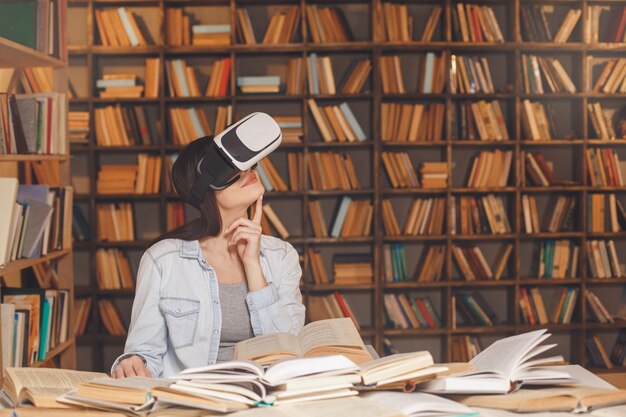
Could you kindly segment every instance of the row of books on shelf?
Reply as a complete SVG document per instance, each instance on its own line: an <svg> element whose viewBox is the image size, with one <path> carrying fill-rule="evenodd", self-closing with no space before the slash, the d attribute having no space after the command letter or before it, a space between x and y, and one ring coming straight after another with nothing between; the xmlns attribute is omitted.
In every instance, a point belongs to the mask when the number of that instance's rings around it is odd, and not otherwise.
<svg viewBox="0 0 626 417"><path fill-rule="evenodd" d="M95 254L96 268L96 273L98 288L103 289L134 289L133 273L127 256L123 251L116 249L98 249Z"/></svg>
<svg viewBox="0 0 626 417"><path fill-rule="evenodd" d="M306 62L306 72L302 66L302 59L300 58L290 60L289 63L297 62L299 66L296 73L289 76L288 79L297 80L302 80L306 75L308 91L311 94L335 95L338 91L342 94L356 94L361 92L371 70L371 59L365 59L357 61L353 60L345 73L343 78L336 85L331 56L319 56L314 51L305 58ZM288 88L287 91L292 91L296 94L302 94L301 88Z"/></svg>
<svg viewBox="0 0 626 417"><path fill-rule="evenodd" d="M587 258L592 277L601 279L606 278L621 277L625 275L623 266L620 262L615 244L613 240L598 240L595 239L586 241Z"/></svg>
<svg viewBox="0 0 626 417"><path fill-rule="evenodd" d="M592 103L588 103L587 107L589 115L590 124L597 139L608 140L622 139L626 138L626 128L623 123L626 121L626 111L623 107L618 113L617 109L603 109L601 102L596 102Z"/></svg>
<svg viewBox="0 0 626 417"><path fill-rule="evenodd" d="M335 211L333 223L330 228L327 228L324 218L319 200L315 200L309 201L308 205L310 216L311 226L316 237L331 237L335 238L346 237L361 237L370 235L373 216L373 206L371 201L367 199L353 199L347 196L343 196Z"/></svg>
<svg viewBox="0 0 626 417"><path fill-rule="evenodd" d="M382 213L385 235L390 236L414 236L425 235L436 236L444 234L444 224L446 209L446 202L444 197L436 197L432 198L418 198L413 200L409 209L408 215L402 231L401 230L390 199L382 199Z"/></svg>
<svg viewBox="0 0 626 417"><path fill-rule="evenodd" d="M62 289L22 288L3 287L1 293L2 302L0 315L2 320L2 363L8 367L25 367L45 359L49 351L67 341L69 337L70 305L70 291Z"/></svg>
<svg viewBox="0 0 626 417"><path fill-rule="evenodd" d="M384 40L391 42L410 42L413 40L414 26L414 17L410 15L408 5L406 4L396 4L389 2L377 2L375 5L375 15L380 18L375 20L374 27L375 39ZM440 17L443 10L441 6L434 6L430 13L419 40L422 42L430 42L439 24Z"/></svg>
<svg viewBox="0 0 626 417"><path fill-rule="evenodd" d="M607 60L603 65L603 67L595 83L592 88L592 92L597 93L601 92L609 94L612 93L622 93L626 92L626 58L613 58ZM591 66L594 58L593 56L588 56L589 70L592 70Z"/></svg>
<svg viewBox="0 0 626 417"><path fill-rule="evenodd" d="M574 196L560 195L555 199L551 199L553 203L551 207L546 209L543 224L540 222L536 199L534 195L523 194L522 199L523 229L526 233L538 233L545 231L552 233L556 233L562 231L572 230L574 222L574 213L576 206L576 200Z"/></svg>
<svg viewBox="0 0 626 417"><path fill-rule="evenodd" d="M103 147L110 146L126 146L149 145L155 143L154 134L148 121L144 106L122 106L118 104L94 109L95 123L95 132L96 144ZM70 112L70 133L72 128L72 112ZM88 134L89 114L87 112L87 124L86 129ZM87 139L86 134L83 134L79 140L83 140ZM84 122L81 127L85 128Z"/></svg>
<svg viewBox="0 0 626 417"><path fill-rule="evenodd" d="M301 191L301 167L303 163L303 153L288 152L287 155L288 179L289 187L285 182L270 159L267 158L260 161L257 167L257 171L266 191L270 192L274 191L278 192L289 191Z"/></svg>
<svg viewBox="0 0 626 417"><path fill-rule="evenodd" d="M487 280L499 280L502 276L508 263L509 258L512 253L514 248L514 244L508 244L501 249L497 257L493 269L489 264L484 256L479 246L461 246L453 245L452 250L453 256L462 275L466 281Z"/></svg>
<svg viewBox="0 0 626 417"><path fill-rule="evenodd" d="M109 334L119 336L125 336L127 332L118 309L112 300L106 299L100 299L97 304L100 321L105 330ZM92 298L75 299L74 310L74 329L77 336L85 335L91 311Z"/></svg>
<svg viewBox="0 0 626 417"><path fill-rule="evenodd" d="M496 89L494 86L488 59L486 56L481 57L471 56L464 56L454 54L450 55L449 76L450 92L454 94L458 93L465 94L481 93L490 94L496 93ZM428 93L430 92L439 93L443 92L445 85L433 90L422 88L421 93ZM443 54L440 59L446 60ZM445 77L442 81L445 83Z"/></svg>
<svg viewBox="0 0 626 417"><path fill-rule="evenodd" d="M361 185L351 156L348 152L310 152L307 156L307 165L310 183L312 189L321 191L330 190L345 190L360 189Z"/></svg>
<svg viewBox="0 0 626 417"><path fill-rule="evenodd" d="M532 42L546 42L563 43L567 42L576 25L582 14L582 9L576 9L570 8L566 14L560 26L556 32L550 27L548 16L550 8L542 5L523 5L520 10L521 14L521 21L522 35L524 40Z"/></svg>
<svg viewBox="0 0 626 417"><path fill-rule="evenodd" d="M68 248L71 244L71 238L69 226L71 219L73 191L71 187L51 188L44 184L40 185L20 184L16 178L0 178L0 187L3 198L1 204L3 217L0 223L0 264L4 265L13 260L24 258L37 258L52 251Z"/></svg>
<svg viewBox="0 0 626 417"><path fill-rule="evenodd" d="M301 18L300 13L300 8L296 5L283 10L278 10L271 15L265 32L260 42L262 44L284 44L293 42L298 31ZM249 45L253 45L257 44L257 38L247 8L237 8L235 12L238 25L236 26L237 36L240 42Z"/></svg>
<svg viewBox="0 0 626 417"><path fill-rule="evenodd" d="M480 292L466 293L468 292L457 292L451 297L452 313L452 328L467 326L492 326L498 322L498 316L484 297Z"/></svg>
<svg viewBox="0 0 626 417"><path fill-rule="evenodd" d="M309 321L315 321L333 318L351 318L356 328L360 331L361 327L344 295L337 291L327 295L310 295L308 298L307 312Z"/></svg>
<svg viewBox="0 0 626 417"><path fill-rule="evenodd" d="M216 110L216 114L214 126L214 131L210 126L204 110L200 107L170 107L168 110L170 122L169 126L171 135L172 144L185 145L198 138L210 135L214 132L219 132L232 123L232 105L226 106L218 106Z"/></svg>
<svg viewBox="0 0 626 417"><path fill-rule="evenodd" d="M620 187L624 186L626 177L626 161L621 161L617 152L610 148L594 148L586 150L585 155L587 172L590 184L593 186L613 186Z"/></svg>
<svg viewBox="0 0 626 417"><path fill-rule="evenodd" d="M613 193L601 194L591 192L588 196L587 225L588 230L593 233L597 233L612 232L616 233L626 229L626 211L620 199Z"/></svg>
<svg viewBox="0 0 626 417"><path fill-rule="evenodd" d="M65 154L67 151L65 134L66 130L66 118L65 118L67 103L65 94L61 93L22 94L17 95L13 94L0 93L0 141L0 154Z"/></svg>
<svg viewBox="0 0 626 417"><path fill-rule="evenodd" d="M230 45L232 28L229 23L205 24L191 24L197 17L183 8L166 8L165 41L167 45ZM238 42L249 45L262 44L282 44L294 42L299 38L300 6L290 6L276 11L269 17L264 34L259 41L250 18L247 8L235 8L235 35ZM556 28L550 16L554 11L554 5L523 5L520 9L522 39L531 42L545 42L564 43L569 40L582 15L582 9L569 8ZM452 40L462 42L505 42L505 37L492 7L485 5L458 3L451 6ZM153 40L146 40L144 23L136 20L134 13L121 7L114 9L99 9L94 12L101 44L107 46L145 46ZM322 7L315 5L305 5L304 13L310 41L314 43L350 42L355 39L343 9L336 7ZM407 4L386 3L376 3L374 14L374 38L383 41L404 43L413 41L414 23L415 16L411 15ZM601 5L590 5L587 12L587 19L584 23L584 42L623 42L625 38L623 18L626 9ZM433 37L442 15L442 7L437 5L432 8L418 41L429 42ZM606 11L610 13L609 24L606 30L600 30L600 15ZM30 47L45 44L43 37Z"/></svg>
<svg viewBox="0 0 626 417"><path fill-rule="evenodd" d="M333 105L319 106L312 98L307 101L317 127L325 142L361 142L367 139L366 135L353 113L348 103L344 102L338 105Z"/></svg>
<svg viewBox="0 0 626 417"><path fill-rule="evenodd" d="M166 67L167 83L169 91L170 97L201 97L203 90L200 85L197 78L196 71L192 66L188 66L184 59L166 60ZM215 61L212 65L207 84L204 90L204 96L209 97L221 97L226 96L229 89L231 58L226 58Z"/></svg>
<svg viewBox="0 0 626 417"><path fill-rule="evenodd" d="M509 220L503 198L493 194L489 194L481 197L467 196L452 196L450 216L456 220L450 226L452 233L456 233L456 226L454 223L458 224L461 235L468 235L485 233L498 234L502 234L511 233L512 229ZM455 203L458 197L458 205ZM445 206L443 210L445 213Z"/></svg>
<svg viewBox="0 0 626 417"><path fill-rule="evenodd" d="M521 58L524 92L530 94L542 94L545 92L574 94L577 90L574 83L565 69L559 60L553 57L544 57L530 54L522 54ZM544 83L548 89L544 91Z"/></svg>
<svg viewBox="0 0 626 417"><path fill-rule="evenodd" d="M442 321L431 301L430 297L417 297L411 294L384 294L383 298L385 309L385 314L387 321L387 327L397 329L434 329L442 327Z"/></svg>
<svg viewBox="0 0 626 417"><path fill-rule="evenodd" d="M521 288L519 296L519 304L521 315L521 322L533 325L538 324L545 325L549 322L556 324L569 324L574 310L579 289L577 288L563 288L552 304L554 307L552 314L548 316L543 300L542 296L538 288L534 287L532 288Z"/></svg>
<svg viewBox="0 0 626 417"><path fill-rule="evenodd" d="M373 284L373 269L371 261L371 256L368 254L333 254L332 267L333 274L330 278L326 272L322 256L319 250L310 247L307 251L311 273L310 279L313 284L359 285Z"/></svg>
<svg viewBox="0 0 626 417"><path fill-rule="evenodd" d="M428 105L416 103L417 104L381 103L381 138L383 142L411 142L440 141L444 139L443 132L445 109L445 104L439 103L432 103Z"/></svg>
<svg viewBox="0 0 626 417"><path fill-rule="evenodd" d="M160 155L150 155L141 153L137 155L138 163L137 165L104 164L100 166L97 179L97 194L149 194L158 193L161 185L161 168L163 160Z"/></svg>
<svg viewBox="0 0 626 417"><path fill-rule="evenodd" d="M0 92L5 92L16 93L20 87L23 92L27 94L50 93L54 92L53 79L53 69L50 67L24 67L22 68L0 68Z"/></svg>

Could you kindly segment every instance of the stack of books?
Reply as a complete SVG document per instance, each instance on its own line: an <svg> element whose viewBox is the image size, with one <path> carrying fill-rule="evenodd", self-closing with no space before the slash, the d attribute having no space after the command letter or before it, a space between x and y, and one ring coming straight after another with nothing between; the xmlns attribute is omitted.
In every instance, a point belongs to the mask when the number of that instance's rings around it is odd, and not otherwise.
<svg viewBox="0 0 626 417"><path fill-rule="evenodd" d="M458 93L465 94L481 93L492 94L496 93L487 57L476 57L460 56L452 54L450 58L450 67L449 71L450 81L450 91L454 94Z"/></svg>
<svg viewBox="0 0 626 417"><path fill-rule="evenodd" d="M191 44L190 31L190 17L183 15L183 8L166 8L166 20L165 43L171 46L178 46L189 45Z"/></svg>
<svg viewBox="0 0 626 417"><path fill-rule="evenodd" d="M453 244L452 251L455 260L462 274L466 281L485 280L490 280L495 279L495 277L490 266L486 260L481 250L478 246L473 246L461 247Z"/></svg>
<svg viewBox="0 0 626 417"><path fill-rule="evenodd" d="M550 140L558 136L556 125L555 116L552 106L539 102L532 102L525 98L522 102L522 127L525 137L530 140L540 141L541 140Z"/></svg>
<svg viewBox="0 0 626 417"><path fill-rule="evenodd" d="M102 79L97 80L96 87L101 90L99 93L100 98L137 98L141 97L144 91L144 86L137 85L137 74L104 74Z"/></svg>
<svg viewBox="0 0 626 417"><path fill-rule="evenodd" d="M149 45L143 35L132 12L128 11L123 7L111 10L95 9L95 17L101 44L104 46L118 46L123 47L134 46L132 47Z"/></svg>
<svg viewBox="0 0 626 417"><path fill-rule="evenodd" d="M123 252L117 249L98 249L96 252L96 272L98 288L103 289L134 289L134 284L132 270L127 257Z"/></svg>
<svg viewBox="0 0 626 417"><path fill-rule="evenodd" d="M308 87L310 94L322 94L333 95L336 93L336 89L332 66L331 58L328 56L318 57L317 53L313 52L306 58Z"/></svg>
<svg viewBox="0 0 626 417"><path fill-rule="evenodd" d="M97 221L98 241L131 241L135 240L134 224L132 203L114 203L112 204L101 204L97 206Z"/></svg>
<svg viewBox="0 0 626 417"><path fill-rule="evenodd" d="M313 295L309 296L309 301L307 311L309 315L309 320L312 322L323 320L339 318L350 318L358 331L361 327L358 321L346 299L340 292L336 291L327 295Z"/></svg>
<svg viewBox="0 0 626 417"><path fill-rule="evenodd" d="M591 365L595 367L610 369L614 367L611 361L598 336L594 335L592 336L587 336L585 340L585 344L586 348L585 350L587 358Z"/></svg>
<svg viewBox="0 0 626 417"><path fill-rule="evenodd" d="M241 93L279 93L281 88L281 83L280 76L239 76L237 79L237 86Z"/></svg>
<svg viewBox="0 0 626 417"><path fill-rule="evenodd" d="M544 325L548 324L548 318L541 294L536 286L532 288L520 288L519 308L522 314L522 322L524 323L533 325L538 324Z"/></svg>
<svg viewBox="0 0 626 417"><path fill-rule="evenodd" d="M341 201L337 209L337 213L333 224L330 231L330 236L335 238L358 237L370 236L373 214L373 207L370 200L352 200L350 197L344 196Z"/></svg>
<svg viewBox="0 0 626 417"><path fill-rule="evenodd" d="M605 61L603 68L598 77L595 84L593 85L592 92L597 93L601 92L609 94L620 93L626 92L626 58L611 58ZM589 56L588 59L590 72L592 71L591 64L593 61L593 56Z"/></svg>
<svg viewBox="0 0 626 417"><path fill-rule="evenodd" d="M101 107L94 110L95 116L95 130L96 142L98 146L149 145L153 143L150 128L145 112L145 108L141 106L124 107L118 105Z"/></svg>
<svg viewBox="0 0 626 417"><path fill-rule="evenodd" d="M494 151L481 151L479 155L474 158L467 184L468 188L506 187L511 168L513 156L513 151L503 151L498 149Z"/></svg>
<svg viewBox="0 0 626 417"><path fill-rule="evenodd" d="M278 172L276 168L272 162L270 158L265 158L260 160L257 167L257 171L260 179L266 191L273 191L280 192L289 191L286 184Z"/></svg>
<svg viewBox="0 0 626 417"><path fill-rule="evenodd" d="M443 275L443 270L446 252L445 245L433 245L425 249L418 265L418 272L416 275L416 282L435 282L440 280Z"/></svg>
<svg viewBox="0 0 626 417"><path fill-rule="evenodd" d="M201 25L193 25L191 28L192 31L191 44L197 46L207 46L226 45L230 45L231 41L230 33L231 31L230 24L203 24Z"/></svg>
<svg viewBox="0 0 626 417"><path fill-rule="evenodd" d="M0 135L0 154L66 154L66 143L65 118L67 101L65 94L57 93L45 93L34 95L19 95L0 93L0 124L3 128ZM45 118L37 116L46 114Z"/></svg>
<svg viewBox="0 0 626 417"><path fill-rule="evenodd" d="M230 87L230 80L231 58L230 57L217 60L214 62L209 75L209 81L206 88L205 96L210 97L223 97L229 95Z"/></svg>
<svg viewBox="0 0 626 417"><path fill-rule="evenodd" d="M533 55L522 54L522 72L524 84L524 91L529 94L535 93L540 94L544 94L544 81L551 93L567 93L572 94L576 93L576 87L571 78L559 60L551 57L544 57Z"/></svg>
<svg viewBox="0 0 626 417"><path fill-rule="evenodd" d="M561 195L554 200L551 211L546 210L546 221L542 228L540 222L536 199L535 195L522 195L522 202L523 225L526 233L539 233L543 230L554 233L571 230L573 226L574 212L576 205L576 200L574 197Z"/></svg>
<svg viewBox="0 0 626 417"><path fill-rule="evenodd" d="M457 3L455 8L451 7L452 15L453 37L455 41L470 42L492 42L503 43L505 40L492 7L469 4Z"/></svg>
<svg viewBox="0 0 626 417"><path fill-rule="evenodd" d="M298 31L300 19L300 10L299 6L293 6L284 11L278 10L272 15L269 21L268 26L262 40L261 44L284 44L293 42L295 36ZM248 17L245 22L249 21Z"/></svg>
<svg viewBox="0 0 626 417"><path fill-rule="evenodd" d="M385 170L393 188L414 188L421 187L408 153L404 152L382 152L381 156Z"/></svg>
<svg viewBox="0 0 626 417"><path fill-rule="evenodd" d="M398 329L416 329L420 328L429 329L435 329L441 327L442 323L440 318L429 297L416 297L412 295L398 294L384 294L384 303L387 322L387 327Z"/></svg>
<svg viewBox="0 0 626 417"><path fill-rule="evenodd" d="M613 120L613 116L615 115L615 110L611 109L603 109L601 103L597 102L589 103L587 105L589 116L593 130L597 139L608 140L613 140L617 138L617 131L616 126ZM620 137L624 138L624 130L621 128Z"/></svg>
<svg viewBox="0 0 626 417"><path fill-rule="evenodd" d="M307 5L305 11L308 31L313 43L343 43L352 41L354 38L342 9L335 7L319 7L316 5Z"/></svg>
<svg viewBox="0 0 626 417"><path fill-rule="evenodd" d="M523 37L525 41L536 42L545 42L566 43L573 31L582 13L582 9L570 9L565 16L558 30L554 35L548 23L547 8L542 5L525 5L521 7L521 24Z"/></svg>
<svg viewBox="0 0 626 417"><path fill-rule="evenodd" d="M577 273L579 248L574 242L567 240L550 240L542 241L539 254L539 260L538 277L550 279L576 278Z"/></svg>
<svg viewBox="0 0 626 417"><path fill-rule="evenodd" d="M70 142L85 142L88 140L89 132L89 127L90 115L88 111L72 111L68 113L68 134Z"/></svg>
<svg viewBox="0 0 626 417"><path fill-rule="evenodd" d="M552 317L552 323L557 324L569 324L571 320L576 303L577 296L579 292L579 288L564 288L561 292L558 302L554 304L556 307L553 312Z"/></svg>
<svg viewBox="0 0 626 417"><path fill-rule="evenodd" d="M308 155L307 163L312 190L343 190L360 189L361 185L357 175L356 170L349 153L329 152L310 152Z"/></svg>
<svg viewBox="0 0 626 417"><path fill-rule="evenodd" d="M453 327L457 327L454 324L458 324L462 326L492 326L499 321L497 315L481 293L477 292L469 293L459 292L452 296L453 314Z"/></svg>
<svg viewBox="0 0 626 417"><path fill-rule="evenodd" d="M600 41L605 42L613 42L617 43L626 42L626 6L621 7L619 6L611 8L606 5L589 5L587 9L587 19L585 23L585 31L586 35L585 42L590 43L596 43ZM603 11L608 11L610 15L608 30L604 31L605 36L601 39L600 35L602 31L601 29L600 18Z"/></svg>
<svg viewBox="0 0 626 417"><path fill-rule="evenodd" d="M406 264L405 245L402 243L383 244L383 254L384 274L386 282L403 282L409 280Z"/></svg>
<svg viewBox="0 0 626 417"><path fill-rule="evenodd" d="M301 143L303 135L303 125L301 116L272 116L277 123L281 129L282 135L282 143Z"/></svg>
<svg viewBox="0 0 626 417"><path fill-rule="evenodd" d="M464 335L460 336L453 336L451 344L451 362L469 362L473 358L480 353L482 349L477 336L471 335Z"/></svg>
<svg viewBox="0 0 626 417"><path fill-rule="evenodd" d="M98 194L131 194L135 192L135 183L137 179L137 165L101 165L98 175L97 182L97 190Z"/></svg>
<svg viewBox="0 0 626 417"><path fill-rule="evenodd" d="M443 131L445 111L445 103L418 104L382 103L381 106L382 136L382 140L386 142L394 141L405 142L428 141L439 141L443 140Z"/></svg>
<svg viewBox="0 0 626 417"><path fill-rule="evenodd" d="M51 251L69 247L71 238L68 228L62 228L71 222L72 188L64 187L52 189L46 184L35 185L25 184L19 184L16 178L0 178L0 192L3 197L0 206L4 215L0 222L3 232L0 238L0 265L4 265L11 261L23 258L37 258Z"/></svg>
<svg viewBox="0 0 626 417"><path fill-rule="evenodd" d="M587 259L592 278L618 278L624 276L623 266L620 262L614 240L589 240L586 242L587 250Z"/></svg>
<svg viewBox="0 0 626 417"><path fill-rule="evenodd" d="M126 336L127 332L120 315L112 300L102 299L98 301L98 308L100 317L105 329L109 334L119 336Z"/></svg>
<svg viewBox="0 0 626 417"><path fill-rule="evenodd" d="M335 254L333 257L333 282L338 285L365 285L373 283L373 270L371 260L372 258L370 254Z"/></svg>
<svg viewBox="0 0 626 417"><path fill-rule="evenodd" d="M626 171L626 161L620 161L618 153L614 150L609 148L592 148L586 150L587 171L591 185L596 186L604 186L621 187L625 185Z"/></svg>
<svg viewBox="0 0 626 417"><path fill-rule="evenodd" d="M459 196L458 213L458 217L461 235L469 235L485 233L496 234L501 234L510 233L512 229L509 220L502 197L491 194L480 197L468 196Z"/></svg>
<svg viewBox="0 0 626 417"><path fill-rule="evenodd" d="M446 188L448 184L448 162L425 162L420 164L419 172L421 179L422 188Z"/></svg>
<svg viewBox="0 0 626 417"><path fill-rule="evenodd" d="M599 298L593 291L587 290L585 293L586 299L589 307L588 312L588 316L592 318L595 322L600 323L613 323L614 321L613 317Z"/></svg>
<svg viewBox="0 0 626 417"><path fill-rule="evenodd" d="M336 105L318 106L313 99L308 99L307 102L316 124L325 142L362 142L366 140L366 136L364 131L354 114L346 102Z"/></svg>

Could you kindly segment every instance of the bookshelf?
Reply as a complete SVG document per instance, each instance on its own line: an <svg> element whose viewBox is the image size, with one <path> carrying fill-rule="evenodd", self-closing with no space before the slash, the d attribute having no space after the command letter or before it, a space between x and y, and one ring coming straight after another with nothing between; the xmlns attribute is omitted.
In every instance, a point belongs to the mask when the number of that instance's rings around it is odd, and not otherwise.
<svg viewBox="0 0 626 417"><path fill-rule="evenodd" d="M626 187L590 186L585 155L588 148L613 148L624 160L625 140L595 140L586 104L596 102L618 109L624 93L594 93L590 90L600 70L587 64L589 55L600 60L619 57L626 49L626 43L587 42L588 6L609 5L613 10L624 6L626 2L583 0L564 1L486 0L474 3L492 7L505 42L463 42L455 39L452 18L458 1L403 1L414 20L412 39L419 39L434 5L443 7L431 41L389 42L378 36L378 0L348 0L337 2L306 0L261 2L252 0L144 1L112 2L101 0L70 1L72 32L69 49L72 82L78 94L71 102L71 109L90 113L92 127L87 142L72 144L74 180L81 183L76 199L89 224L91 236L97 235L96 208L101 203L133 202L136 217L141 212L144 222L137 225L137 240L128 242L76 242L77 298L92 298L90 320L86 333L78 338L79 348L88 353L90 368L101 370L123 349L124 337L105 334L96 306L99 299L115 299L127 324L133 292L128 290L98 290L94 268L97 249L116 248L126 251L135 269L151 238L166 230L166 204L177 201L172 193L164 191L165 171L161 176L161 191L153 195L96 195L97 168L104 163L135 163L136 154L143 152L167 158L181 148L170 142L168 109L175 106L203 106L211 121L218 105L231 105L236 117L260 110L276 115L302 116L304 136L301 143L285 143L271 158L284 180L288 179L285 152L302 152L305 161L312 152L326 151L347 152L356 160L361 189L353 190L312 191L306 164L299 168L303 191L267 192L267 199L290 231L289 240L303 256L303 294L306 302L311 295L327 295L338 289L345 294L361 323L363 337L380 351L386 338L401 350L430 349L438 361L450 361L454 337L475 335L484 347L498 338L541 327L524 323L519 307L520 288L538 287L551 314L553 294L570 287L579 290L570 324L547 324L569 361L585 364L585 337L598 334L609 351L624 323L598 324L587 319L586 290L593 289L613 310L619 301L624 278L591 279L585 246L590 239L614 239L619 251L626 248L625 232L591 233L587 226L589 193L625 195ZM335 81L340 79L351 60L371 59L372 69L362 91L356 94L308 94L278 94L242 95L236 89L236 75L281 75L283 83L288 58L305 58L312 53L333 58ZM258 43L274 11L296 5L303 11L307 5L337 6L344 10L355 41L329 44L311 42L303 12L293 43L245 45L237 40L235 9L248 8ZM442 93L419 93L415 67L428 52L443 56L488 57L495 93L450 93L449 79ZM93 124L95 109L118 103L124 106L144 106L155 133L152 145L117 147L96 146ZM387 103L445 105L442 136L434 141L403 142L382 140L382 105ZM315 237L309 219L309 201L320 201L328 228L332 226L334 210L343 196L370 199L375 208L371 236L352 238ZM171 59L184 59L203 76L202 91L214 60L231 57L229 93L223 97L170 97L164 63ZM503 200L512 231L464 235L450 230L449 208L462 197L482 197L492 194ZM382 201L389 198L402 229L412 199L444 197L447 207L442 235L385 236L382 218ZM329 272L333 253L370 253L374 271L373 284L337 287L331 284L312 284L310 259L305 255L310 247L321 251ZM182 7L200 23L230 23L232 44L213 46L165 46L165 25L158 17L173 7ZM159 58L161 63L159 94L156 98L99 99L94 82L105 72L137 72L143 78L143 58ZM457 132L459 105L483 100L499 100L510 141L461 140ZM145 47L101 47L94 15L95 11L124 5L138 17L152 41ZM384 294L406 294L430 297L444 324L440 329L391 329L385 324ZM448 162L447 186L439 188L392 188L381 159L383 152L406 152L416 170L423 162ZM348 102L367 135L366 141L350 143L324 142L306 103L311 97L320 106ZM522 66L522 55L559 58L576 87L576 93L525 93ZM536 196L540 216L548 212L551 195L570 195L576 202L572 231L525 233L522 200L525 195ZM478 246L492 266L499 249L507 243L514 246L501 280L465 282L452 254L453 246ZM577 277L563 279L540 279L535 270L542 241L565 239L580 246ZM523 35L522 8L546 4L550 27L556 32L569 9L583 10L567 43L528 41ZM512 167L504 187L467 188L470 167L480 151L512 151ZM452 297L460 292L480 292L492 305L499 319L493 326L452 327ZM560 132L549 141L527 141L522 121L523 100L555 105ZM570 182L542 187L523 181L523 152L541 153L554 164L556 177ZM442 277L436 282L410 282L423 254L432 244L445 246ZM408 282L385 282L383 244L404 243L409 277ZM400 56L406 93L384 93L380 73L382 56ZM608 17L602 15L600 25L608 25ZM162 120L160 130L155 129L155 120Z"/></svg>
<svg viewBox="0 0 626 417"><path fill-rule="evenodd" d="M69 210L66 214L58 213L59 218L69 221L63 228L59 227L60 239L50 246L44 254L32 258L18 256L18 259L9 261L0 267L0 279L3 290L13 287L29 291L35 287L46 291L67 290L67 298L55 298L56 307L60 305L65 307L67 331L65 336L59 336L59 328L46 330L53 333L53 338L60 337L56 341L52 341L50 346L33 361L23 358L31 367L54 367L76 369L76 343L73 329L74 323L72 316L74 289L73 249L71 240L70 217L72 201L70 186L70 166L69 143L62 126L58 126L56 148L53 152L33 153L0 153L0 176L16 178L20 184L42 184L59 191L64 188L69 198L61 202L62 208L56 207L54 213L61 211L64 207ZM55 38L50 39L46 36L45 41L50 43L53 53L49 54L23 45L7 38L0 37L0 71L15 75L24 69L43 67L51 71L51 90L45 93L67 93L68 68L67 51L65 47L65 40L67 4L63 1L55 1L53 14L54 26L50 32ZM33 175L31 165L39 163L53 164L53 177ZM60 104L58 118L67 118L67 96L59 95ZM0 93L24 93L19 89L11 88ZM0 363L0 369L15 365L8 363ZM35 278L38 274L35 269L44 272L45 276ZM10 213L3 213L3 217L9 217ZM0 10L6 7L0 4Z"/></svg>

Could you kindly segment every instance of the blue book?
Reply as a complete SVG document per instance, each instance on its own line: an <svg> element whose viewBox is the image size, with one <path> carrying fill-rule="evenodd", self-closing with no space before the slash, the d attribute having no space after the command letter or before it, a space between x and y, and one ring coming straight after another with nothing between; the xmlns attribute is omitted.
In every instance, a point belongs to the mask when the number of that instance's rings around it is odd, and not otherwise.
<svg viewBox="0 0 626 417"><path fill-rule="evenodd" d="M302 128L302 122L279 122L277 123L281 129L291 129Z"/></svg>
<svg viewBox="0 0 626 417"><path fill-rule="evenodd" d="M423 93L432 93L433 76L435 59L435 55L433 52L429 52L426 54L425 67L425 73L423 81L423 85L422 87Z"/></svg>
<svg viewBox="0 0 626 417"><path fill-rule="evenodd" d="M348 208L351 202L352 201L350 197L344 196L341 202L333 225L331 231L331 237L339 237L344 223Z"/></svg>
<svg viewBox="0 0 626 417"><path fill-rule="evenodd" d="M273 191L273 188L271 183L261 164L257 165L257 170L259 174L260 179L266 191Z"/></svg>
<svg viewBox="0 0 626 417"><path fill-rule="evenodd" d="M205 136L205 134L197 114L195 108L188 108L187 110L189 114L191 120L195 131L195 134L197 138Z"/></svg>
<svg viewBox="0 0 626 417"><path fill-rule="evenodd" d="M309 66L310 74L312 82L312 90L311 94L320 94L319 83L318 75L317 58L317 54L312 52L309 56Z"/></svg>
<svg viewBox="0 0 626 417"><path fill-rule="evenodd" d="M548 279L552 278L553 265L554 255L554 240L549 240L545 242L544 263L545 263L544 278L548 278Z"/></svg>
<svg viewBox="0 0 626 417"><path fill-rule="evenodd" d="M175 68L175 74L173 74L178 80L181 88L183 97L190 97L190 90L187 81L186 73L184 69L182 60L178 59L173 61Z"/></svg>
<svg viewBox="0 0 626 417"><path fill-rule="evenodd" d="M242 86L276 86L280 85L280 76L241 76L237 78L237 86L241 87Z"/></svg>
<svg viewBox="0 0 626 417"><path fill-rule="evenodd" d="M41 361L45 359L47 351L46 348L48 344L48 340L50 331L51 317L50 313L51 307L49 300L46 298L43 302L43 310L41 318L41 323L39 345L38 360Z"/></svg>
<svg viewBox="0 0 626 417"><path fill-rule="evenodd" d="M346 102L344 102L339 105L340 109L344 115L350 126L357 138L361 142L366 140L366 136L360 125Z"/></svg>

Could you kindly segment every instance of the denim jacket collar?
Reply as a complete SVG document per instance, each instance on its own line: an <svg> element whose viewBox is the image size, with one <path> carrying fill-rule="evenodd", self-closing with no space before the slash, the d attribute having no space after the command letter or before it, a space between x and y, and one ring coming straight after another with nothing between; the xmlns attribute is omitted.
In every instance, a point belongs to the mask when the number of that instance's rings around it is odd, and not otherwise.
<svg viewBox="0 0 626 417"><path fill-rule="evenodd" d="M194 259L198 259L201 263L204 259L201 253L199 242L198 240L186 241L188 240L181 240L182 244L181 242L179 253L180 257ZM261 239L260 256L265 257L263 243L263 239Z"/></svg>

